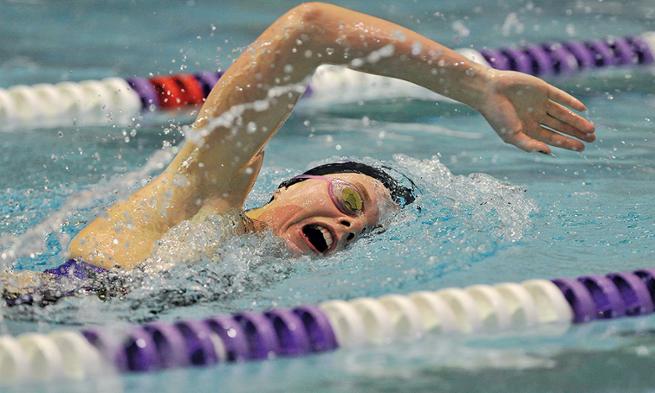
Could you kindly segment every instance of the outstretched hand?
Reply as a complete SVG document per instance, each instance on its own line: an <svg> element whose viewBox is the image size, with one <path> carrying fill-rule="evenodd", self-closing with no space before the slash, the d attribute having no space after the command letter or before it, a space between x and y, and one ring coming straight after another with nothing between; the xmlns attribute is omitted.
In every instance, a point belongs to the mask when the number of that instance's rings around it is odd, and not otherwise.
<svg viewBox="0 0 655 393"><path fill-rule="evenodd" d="M585 105L577 99L565 92L535 77L517 72L490 70L490 78L479 110L501 138L506 142L526 151L535 151L551 154L550 146L579 151L584 150L584 144L580 141L591 142L595 140L594 125L588 120L570 110L569 107L579 111L587 110Z"/></svg>

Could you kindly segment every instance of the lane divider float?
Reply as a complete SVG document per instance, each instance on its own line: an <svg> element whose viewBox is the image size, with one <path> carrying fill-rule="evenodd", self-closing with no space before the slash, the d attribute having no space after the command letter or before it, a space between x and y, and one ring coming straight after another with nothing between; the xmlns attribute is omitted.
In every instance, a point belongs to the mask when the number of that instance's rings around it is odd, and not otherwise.
<svg viewBox="0 0 655 393"><path fill-rule="evenodd" d="M173 110L201 105L221 76L223 72L200 72L193 74L160 75L149 78L132 77L125 79L113 77L97 81L67 82L53 84L21 85L0 90L0 122L3 128L9 129L17 127L50 127L77 124L122 124L130 122L143 111ZM543 77L564 76L582 71L631 66L647 66L655 63L655 31L626 37L611 37L597 40L550 42L514 47L475 50L470 48L458 49L460 53L474 61L502 70L512 70ZM380 93L434 100L437 95L423 88L401 80L362 73L344 67L327 65L319 67L308 87L304 98L309 101L333 98L337 90L340 97L356 100L380 98Z"/></svg>
<svg viewBox="0 0 655 393"><path fill-rule="evenodd" d="M653 313L655 294L655 269L642 269L634 271L548 280L530 280L520 283L504 283L389 295L378 298L366 297L349 300L330 300L315 306L307 305L290 308L277 308L261 312L245 311L197 320L181 320L173 322L153 322L142 325L123 327L92 327L79 331L65 330L48 334L28 333L16 337L0 335L0 383L11 383L23 380L82 379L110 372L150 372L172 368L209 366L225 363L269 360L278 357L297 357L335 350L418 340L427 334L473 334L481 332L504 332L541 326L564 326L596 320L639 316Z"/></svg>

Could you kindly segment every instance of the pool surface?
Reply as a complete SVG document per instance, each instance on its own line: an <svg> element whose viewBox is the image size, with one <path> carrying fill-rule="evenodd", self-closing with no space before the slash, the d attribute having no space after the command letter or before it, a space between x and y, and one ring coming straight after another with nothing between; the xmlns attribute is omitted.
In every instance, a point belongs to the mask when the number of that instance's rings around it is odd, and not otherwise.
<svg viewBox="0 0 655 393"><path fill-rule="evenodd" d="M67 299L47 308L0 308L2 333L43 332L64 328L201 317L244 309L260 310L273 307L467 285L623 271L655 266L655 114L655 68L610 70L551 81L578 96L589 106L588 116L596 123L598 139L581 154L555 149L555 157L525 153L502 143L480 115L457 103L403 98L349 101L337 92L326 101L302 104L268 147L264 167L247 206L264 203L277 184L314 164L341 157L389 163L413 178L421 189L417 203L393 218L395 224L378 236L363 239L350 248L326 258L288 258L276 240L266 235L245 236L221 247L221 264L207 260L155 277L135 277L129 294L103 302L95 297ZM655 316L575 326L563 332L545 328L469 337L428 337L418 342L330 353L306 358L108 377L97 381L14 387L15 391L157 391L360 392L377 391L502 392L655 392ZM243 47L295 2L193 1L180 2L130 1L53 3L36 1L0 1L0 87L47 82L226 69ZM1 261L5 267L41 270L63 263L68 240L109 203L128 194L166 165L170 147L182 141L181 128L193 115L147 114L129 126L81 126L0 131L0 210L0 245L17 253ZM496 47L518 43L631 35L655 29L655 5L650 1L492 1L481 4L470 0L457 2L380 2L351 1L344 5L406 25L451 47Z"/></svg>

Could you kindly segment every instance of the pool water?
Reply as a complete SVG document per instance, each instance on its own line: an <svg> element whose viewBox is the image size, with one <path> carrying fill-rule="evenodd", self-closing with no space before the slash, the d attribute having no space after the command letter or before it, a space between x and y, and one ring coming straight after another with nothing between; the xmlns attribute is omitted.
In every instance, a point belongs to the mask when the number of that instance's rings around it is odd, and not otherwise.
<svg viewBox="0 0 655 393"><path fill-rule="evenodd" d="M130 294L103 302L96 298L68 299L48 308L0 308L2 333L45 332L61 328L199 317L238 310L313 303L334 298L351 298L486 283L620 271L653 266L655 243L655 129L654 69L623 69L551 81L578 96L590 107L588 115L597 125L598 140L582 154L557 150L554 157L524 153L502 143L480 116L458 103L409 99L346 101L338 93L319 104L303 103L268 147L265 165L248 205L265 203L276 184L316 163L342 157L389 163L413 178L421 189L417 203L397 215L387 232L357 242L352 248L326 258L289 258L269 235L251 235L232 241L220 250L222 263L204 261L155 277L133 277ZM655 317L645 317L573 327L563 332L547 328L470 337L428 337L418 342L351 351L339 351L314 357L106 378L85 383L16 387L15 391L183 391L331 391L555 392L647 392L655 385ZM227 68L246 44L295 2L188 2L72 1L64 4L36 1L0 2L0 86ZM17 254L2 261L5 267L41 270L63 262L67 241L108 204L144 183L171 157L162 147L182 141L180 128L193 115L146 115L129 126L75 126L52 129L20 129L0 133L0 210L0 246ZM651 1L616 2L579 0L556 2L511 1L475 2L349 2L347 6L401 23L453 47L496 47L514 43L629 35L655 29L655 8Z"/></svg>

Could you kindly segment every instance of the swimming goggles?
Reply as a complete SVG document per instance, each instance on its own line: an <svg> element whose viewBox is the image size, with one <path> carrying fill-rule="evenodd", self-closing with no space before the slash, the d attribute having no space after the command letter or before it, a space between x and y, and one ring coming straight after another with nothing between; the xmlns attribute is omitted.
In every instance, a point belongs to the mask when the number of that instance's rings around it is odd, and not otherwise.
<svg viewBox="0 0 655 393"><path fill-rule="evenodd" d="M309 175L299 175L293 179L313 179L325 181L328 185L328 195L335 205L341 212L350 216L357 216L363 213L363 199L357 187L350 183L344 180L325 176Z"/></svg>

